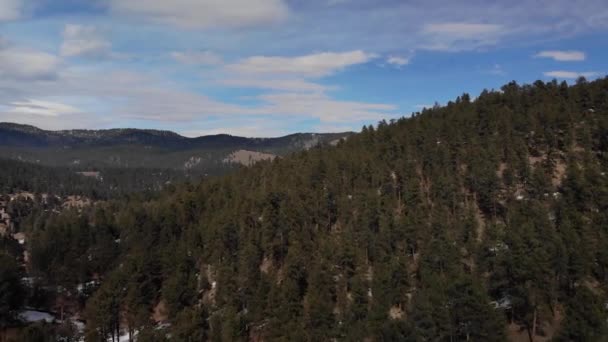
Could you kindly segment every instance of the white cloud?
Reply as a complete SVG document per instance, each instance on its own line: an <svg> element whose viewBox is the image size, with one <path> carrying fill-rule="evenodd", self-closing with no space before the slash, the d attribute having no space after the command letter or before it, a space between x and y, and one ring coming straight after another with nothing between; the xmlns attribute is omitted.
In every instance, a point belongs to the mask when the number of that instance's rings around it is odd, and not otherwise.
<svg viewBox="0 0 608 342"><path fill-rule="evenodd" d="M199 65L218 65L223 63L222 57L212 52L206 51L200 52L172 52L171 55L172 58L177 61L184 64Z"/></svg>
<svg viewBox="0 0 608 342"><path fill-rule="evenodd" d="M471 23L464 22L448 22L444 23L434 23L425 25L422 30L422 35L426 41L422 44L422 48L430 50L463 50L474 49L485 46L496 44L500 37L506 35L506 30L504 26L497 24Z"/></svg>
<svg viewBox="0 0 608 342"><path fill-rule="evenodd" d="M199 94L156 86L151 86L129 90L125 89L128 85L114 85L112 97L128 96L128 102L112 110L121 113L125 117L134 119L169 122L188 122L220 116L226 118L237 116L265 116L269 122L280 120L290 120L315 118L323 122L350 122L358 120L378 120L385 117L394 115L397 108L392 105L336 100L323 93L313 92L288 92L266 93L250 99L259 103L248 105L238 105L217 101Z"/></svg>
<svg viewBox="0 0 608 342"><path fill-rule="evenodd" d="M249 27L274 23L285 19L288 13L288 8L283 0L162 0L109 0L110 7L115 13L140 17L152 21L184 28L228 28Z"/></svg>
<svg viewBox="0 0 608 342"><path fill-rule="evenodd" d="M502 26L493 24L467 23L457 22L450 23L437 23L429 24L424 27L424 32L432 34L441 34L461 39L478 37L482 35L493 34L500 32Z"/></svg>
<svg viewBox="0 0 608 342"><path fill-rule="evenodd" d="M575 79L581 77L590 78L594 77L599 76L600 72L590 71L586 72L566 71L551 71L547 72L543 72L546 77L549 77L561 79Z"/></svg>
<svg viewBox="0 0 608 342"><path fill-rule="evenodd" d="M54 77L60 62L59 58L53 55L43 52L25 49L16 48L11 46L0 47L0 77L12 79L25 79L29 80L42 79L46 79Z"/></svg>
<svg viewBox="0 0 608 342"><path fill-rule="evenodd" d="M72 106L60 103L54 102L31 99L32 100L16 101L9 104L13 107L8 111L17 114L24 114L40 116L55 117L68 114L76 114L82 112L82 111Z"/></svg>
<svg viewBox="0 0 608 342"><path fill-rule="evenodd" d="M22 0L0 0L0 21L6 21L15 20L19 18L21 14Z"/></svg>
<svg viewBox="0 0 608 342"><path fill-rule="evenodd" d="M583 61L587 58L584 52L571 50L565 51L553 50L551 51L542 51L533 56L539 58L550 58L556 61Z"/></svg>
<svg viewBox="0 0 608 342"><path fill-rule="evenodd" d="M132 119L165 122L187 121L214 115L229 115L243 112L245 108L213 100L201 94L181 89L179 85L148 75L128 71L122 69L110 70L82 67L66 67L59 69L55 78L42 81L32 81L24 79L10 80L0 76L0 103L23 102L23 99L67 99L58 102L75 105L89 115L82 119L78 116L69 120L58 117L49 117L44 123L46 127L69 128L91 126L101 118L108 120L115 126ZM15 116L5 109L3 119L15 122Z"/></svg>
<svg viewBox="0 0 608 342"><path fill-rule="evenodd" d="M324 123L341 123L362 120L377 120L394 115L397 107L393 105L352 101L343 101L335 100L322 93L274 93L258 96L265 104L257 108L255 112L259 114L268 113L273 114L294 115L317 118Z"/></svg>
<svg viewBox="0 0 608 342"><path fill-rule="evenodd" d="M64 27L63 36L64 40L61 49L61 55L70 57L74 56L91 57L95 58L107 56L111 53L111 43L105 39L95 27L69 24Z"/></svg>
<svg viewBox="0 0 608 342"><path fill-rule="evenodd" d="M243 79L224 79L217 82L225 86L232 87L251 88L298 92L321 92L333 89L336 87L327 86L299 79L259 79L245 78Z"/></svg>
<svg viewBox="0 0 608 342"><path fill-rule="evenodd" d="M410 59L405 57L393 56L389 56L387 59L387 63L395 66L400 67L404 66L410 63Z"/></svg>
<svg viewBox="0 0 608 342"><path fill-rule="evenodd" d="M375 58L377 55L366 53L360 50L350 52L338 53L327 52L295 57L275 57L257 56L248 58L237 63L228 66L228 70L241 73L264 74L299 75L303 77L321 77L329 75L341 70L347 67L359 64L363 64Z"/></svg>
<svg viewBox="0 0 608 342"><path fill-rule="evenodd" d="M249 99L246 104L238 104L216 100L203 94L185 89L178 84L149 75L121 70L110 71L79 67L62 67L56 78L45 81L11 80L0 77L0 103L10 104L14 107L19 107L19 114L12 108L0 108L0 120L21 122L48 128L59 129L112 126L119 127L139 122L141 127L154 123L168 128L187 125L181 129L195 130L200 129L216 129L223 132L246 134L237 127L244 127L243 122L259 119L258 123L275 124L281 126L272 130L259 128L255 136L292 132L299 121L317 120L324 124L354 125L353 129L359 128L362 120L376 121L383 118L396 116L397 107L389 104L341 100L335 99L321 91L313 90L316 86L299 84L275 86L263 87L272 90ZM72 114L66 119L67 114L52 116L51 108L62 109L61 113L71 113L76 110L23 99L43 99L48 102L61 103L80 109L82 113ZM208 123L216 118L223 120L224 124L211 128Z"/></svg>

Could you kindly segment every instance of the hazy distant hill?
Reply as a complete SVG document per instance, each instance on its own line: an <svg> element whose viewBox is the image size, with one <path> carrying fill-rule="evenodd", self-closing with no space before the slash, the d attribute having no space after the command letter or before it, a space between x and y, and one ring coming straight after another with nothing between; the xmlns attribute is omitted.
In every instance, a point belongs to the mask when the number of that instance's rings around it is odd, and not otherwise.
<svg viewBox="0 0 608 342"><path fill-rule="evenodd" d="M228 135L217 135L188 138L169 131L130 129L48 131L31 126L9 123L0 123L0 153L3 157L54 166L75 166L81 168L119 167L138 168L167 168L185 170L194 170L214 173L218 173L235 163L250 164L251 161L236 160L230 156L239 151L258 152L249 154L253 156L262 155L280 156L321 144L334 142L349 135L350 133L317 134L311 133L300 133L277 138L247 138Z"/></svg>

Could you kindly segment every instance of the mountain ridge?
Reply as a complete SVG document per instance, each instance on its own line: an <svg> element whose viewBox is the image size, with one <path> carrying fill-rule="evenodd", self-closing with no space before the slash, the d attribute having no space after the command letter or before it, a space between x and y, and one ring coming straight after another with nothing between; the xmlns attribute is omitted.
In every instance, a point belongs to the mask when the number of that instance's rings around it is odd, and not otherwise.
<svg viewBox="0 0 608 342"><path fill-rule="evenodd" d="M128 128L120 129L96 130L66 130L56 131L44 130L34 126L3 122L0 126L0 154L6 158L58 167L76 167L80 169L115 168L171 169L206 174L222 174L236 164L249 165L249 161L243 162L232 162L229 156L238 151L246 151L263 155L284 156L290 153L308 149L321 144L332 144L348 137L353 133L299 133L273 138L251 138L222 134L195 137L191 138L182 136L172 131Z"/></svg>
<svg viewBox="0 0 608 342"><path fill-rule="evenodd" d="M21 147L32 145L32 141L17 141L18 144L6 139L5 134L20 134L29 135L38 141L45 138L48 145L84 143L94 144L98 142L108 144L135 143L154 144L162 141L144 140L145 136L161 139L171 139L170 143L182 142L183 147L192 147L207 143L212 140L217 139L226 142L246 142L261 143L305 137L342 137L352 134L352 132L322 133L299 132L277 137L247 137L228 134L216 134L193 137L187 137L169 130L144 129L132 128L90 129L56 130L46 130L35 126L10 122L0 122L0 144L8 145L12 143ZM117 139L117 142L105 141L108 139ZM34 146L41 147L39 143Z"/></svg>

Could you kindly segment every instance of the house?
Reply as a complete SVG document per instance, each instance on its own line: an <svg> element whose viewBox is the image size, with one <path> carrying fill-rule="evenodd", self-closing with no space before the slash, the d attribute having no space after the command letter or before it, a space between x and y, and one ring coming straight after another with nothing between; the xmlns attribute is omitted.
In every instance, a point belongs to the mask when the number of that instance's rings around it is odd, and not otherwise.
<svg viewBox="0 0 608 342"><path fill-rule="evenodd" d="M20 232L12 235L13 238L18 241L18 243L22 245L25 244L26 240L26 237L24 233Z"/></svg>
<svg viewBox="0 0 608 342"><path fill-rule="evenodd" d="M491 305L496 309L502 309L506 310L511 308L512 306L512 302L510 297L509 296L505 296L499 299L500 300L490 302L490 306Z"/></svg>
<svg viewBox="0 0 608 342"><path fill-rule="evenodd" d="M91 178L100 179L101 177L101 176L100 172L96 171L86 171L82 172L77 172L77 174L82 176Z"/></svg>

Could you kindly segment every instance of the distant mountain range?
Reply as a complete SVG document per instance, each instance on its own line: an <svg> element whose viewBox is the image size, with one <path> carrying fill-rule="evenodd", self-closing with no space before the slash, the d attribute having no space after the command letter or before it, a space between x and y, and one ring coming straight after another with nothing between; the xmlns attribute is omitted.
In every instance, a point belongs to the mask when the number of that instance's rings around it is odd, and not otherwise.
<svg viewBox="0 0 608 342"><path fill-rule="evenodd" d="M225 134L189 138L170 131L138 129L78 130L48 131L33 126L10 123L0 123L0 153L1 157L54 166L66 166L82 169L111 167L142 168L165 168L203 172L218 173L239 163L249 165L259 159L267 159L310 148L320 144L335 144L341 139L348 137L351 133L331 133L327 134L301 133L275 138L249 138L233 136Z"/></svg>

